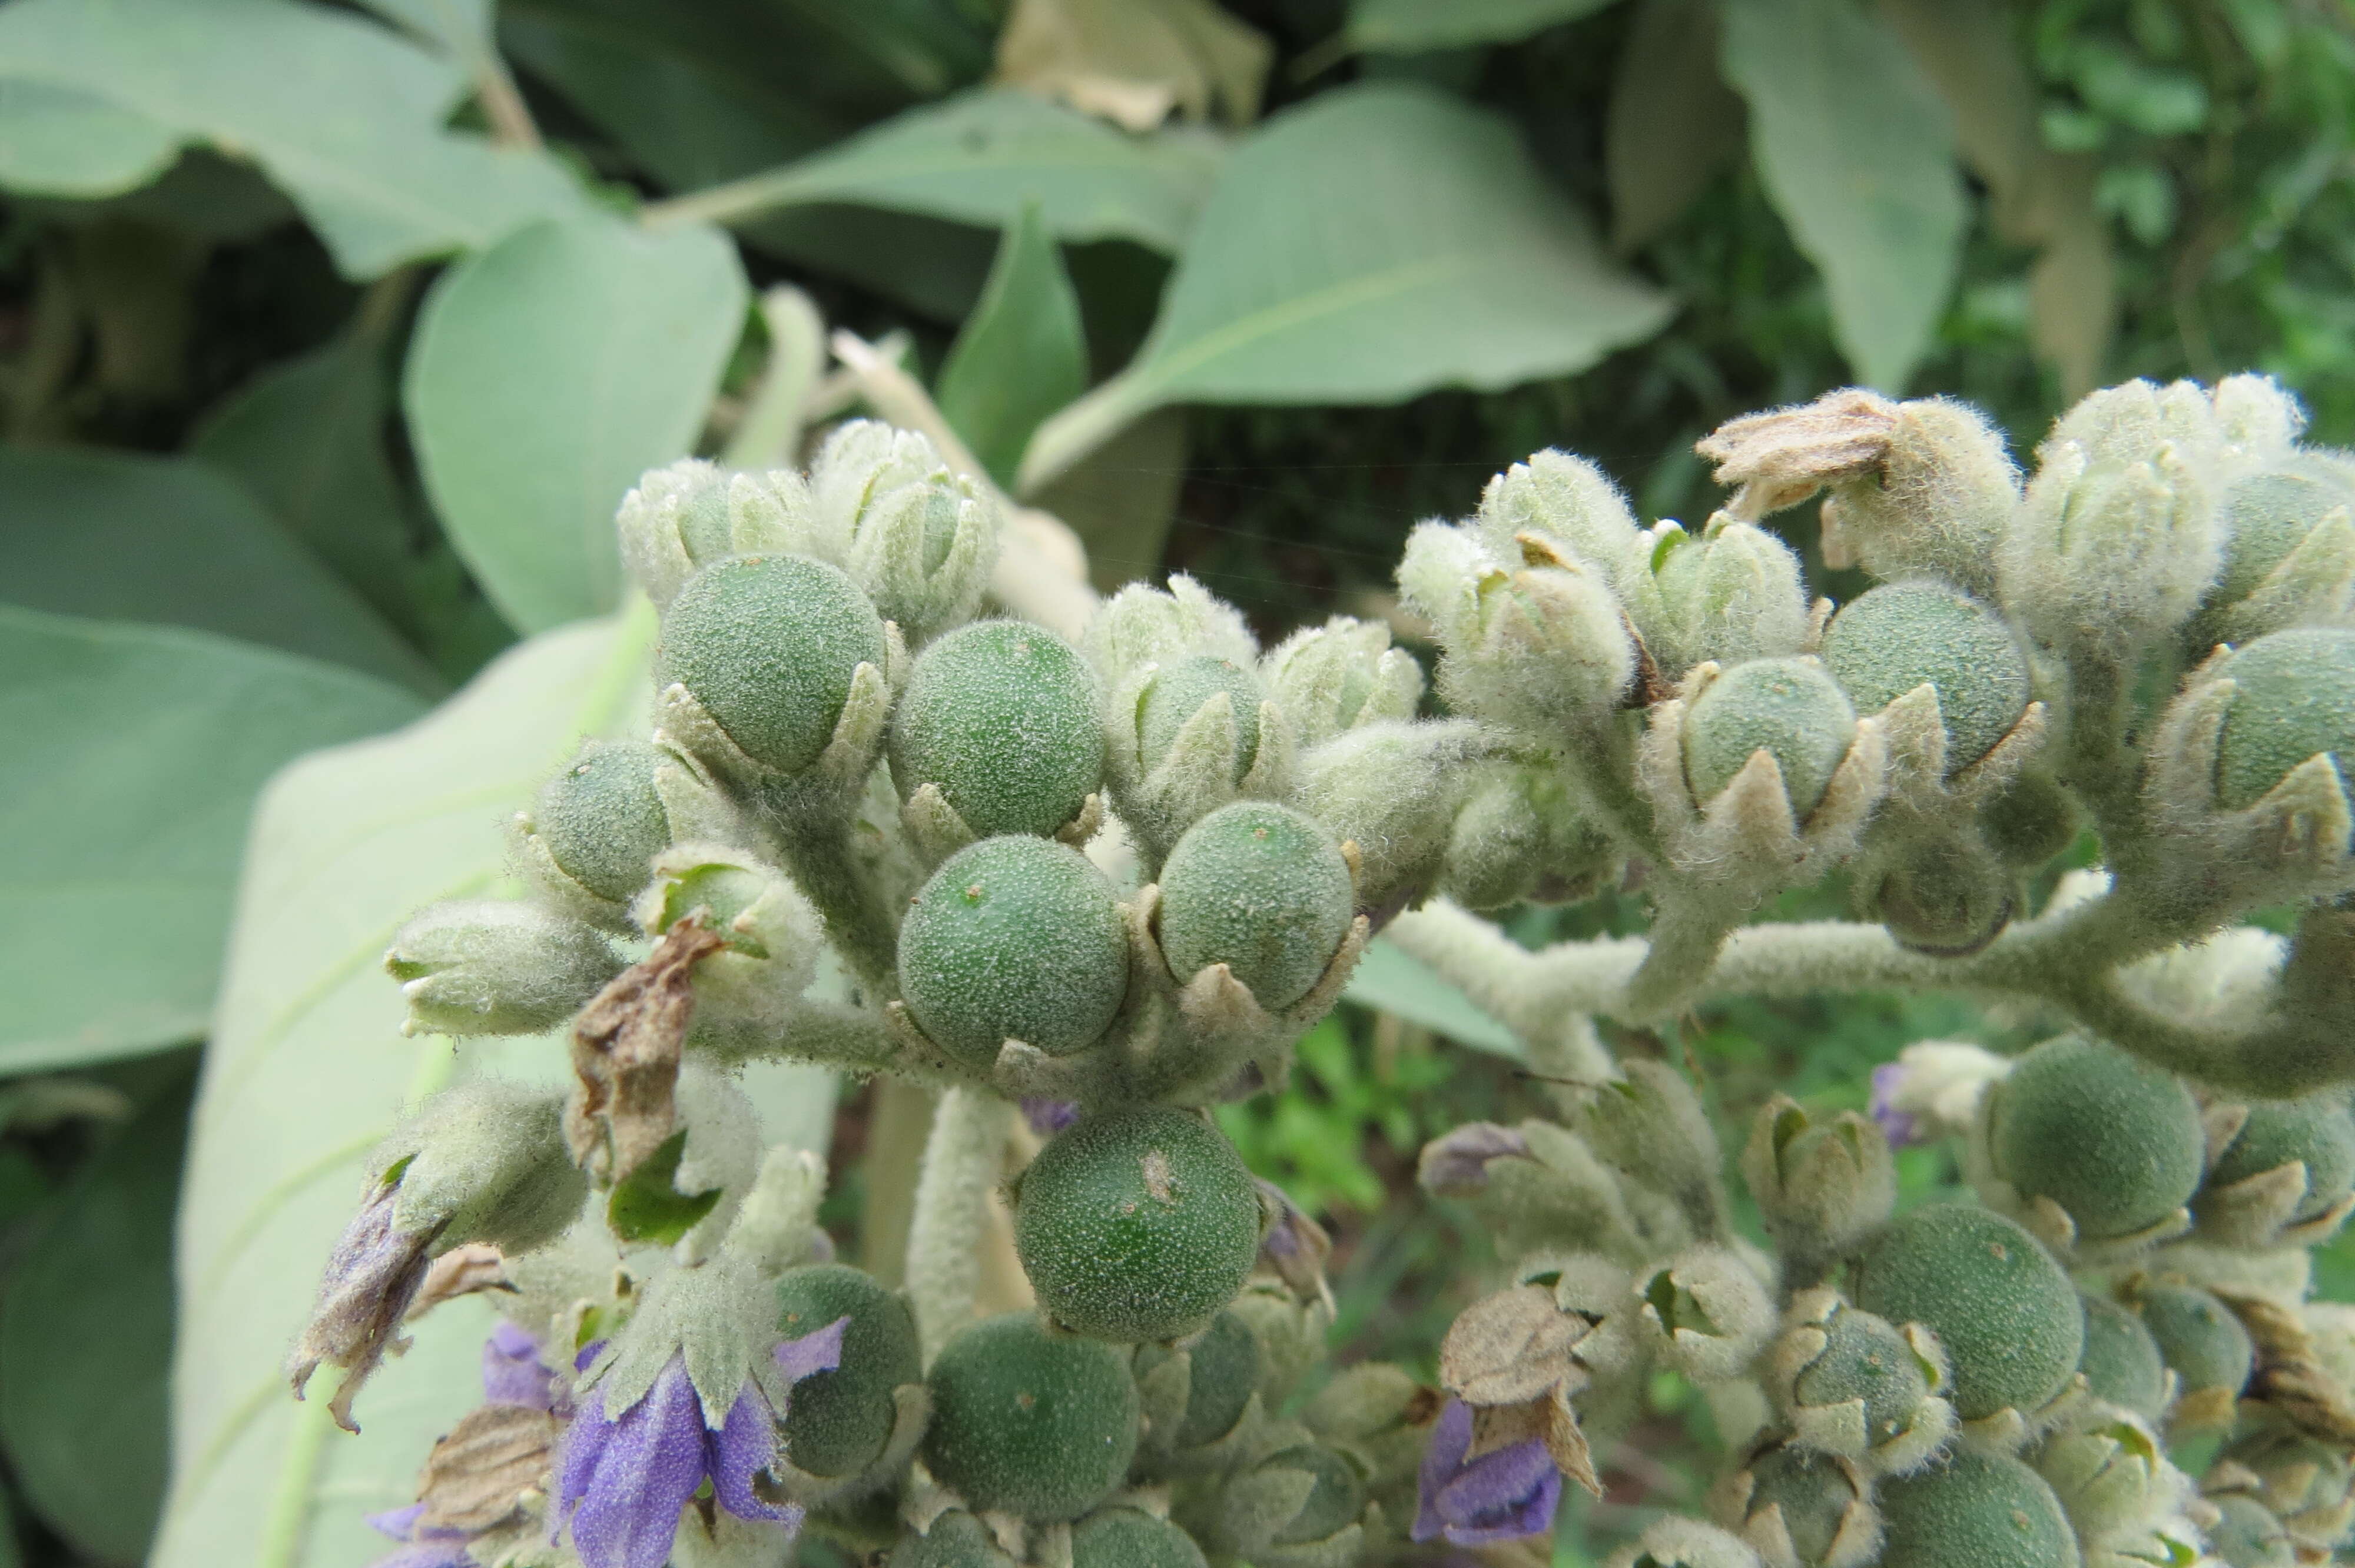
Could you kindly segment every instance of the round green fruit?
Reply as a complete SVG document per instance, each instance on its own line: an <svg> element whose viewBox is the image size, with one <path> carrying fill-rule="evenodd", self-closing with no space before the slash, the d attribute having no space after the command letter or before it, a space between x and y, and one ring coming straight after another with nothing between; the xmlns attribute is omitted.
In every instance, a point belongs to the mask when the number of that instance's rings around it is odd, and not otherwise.
<svg viewBox="0 0 2355 1568"><path fill-rule="evenodd" d="M2251 641L2225 660L2220 673L2236 683L2219 736L2218 803L2227 810L2244 809L2266 794L2293 769L2318 753L2328 753L2344 779L2348 765L2343 754L2355 749L2355 631L2331 629L2300 629L2273 633Z"/></svg>
<svg viewBox="0 0 2355 1568"><path fill-rule="evenodd" d="M904 1534L888 1559L888 1568L1016 1568L1015 1560L999 1546L986 1526L972 1513L960 1509L941 1513L924 1532Z"/></svg>
<svg viewBox="0 0 2355 1568"><path fill-rule="evenodd" d="M1167 1340L1201 1329L1236 1297L1256 1259L1260 1233L1260 1202L1247 1168L1223 1135L1199 1117L1167 1107L1117 1109L1082 1121L1054 1137L1020 1178L1014 1219L1017 1249L1042 1308L1058 1323L1077 1332L1123 1342Z"/></svg>
<svg viewBox="0 0 2355 1568"><path fill-rule="evenodd" d="M1937 693L1949 772L1979 761L2011 729L2027 708L2030 694L2029 665L2010 630L1993 609L1945 588L1904 581L1873 588L1840 610L1825 632L1821 655L1824 664L1860 712L1874 713L1925 683Z"/></svg>
<svg viewBox="0 0 2355 1568"><path fill-rule="evenodd" d="M1258 1340L1241 1319L1231 1311L1220 1311L1188 1351L1190 1364L1188 1401L1174 1440L1177 1449L1197 1448L1224 1437L1232 1432L1261 1381L1263 1361Z"/></svg>
<svg viewBox="0 0 2355 1568"><path fill-rule="evenodd" d="M655 787L655 772L669 759L660 748L644 742L602 742L589 741L572 763L543 785L535 801L532 828L559 868L591 893L615 903L626 903L647 883L651 860L671 842L668 812Z"/></svg>
<svg viewBox="0 0 2355 1568"><path fill-rule="evenodd" d="M2105 1240L2130 1234L2163 1222L2185 1204L2200 1185L2205 1141L2197 1104L2181 1080L2104 1041L2072 1033L2047 1042L2024 1054L1992 1089L1988 1141L1995 1170L2025 1198L2047 1197L2069 1213L2083 1236Z"/></svg>
<svg viewBox="0 0 2355 1568"><path fill-rule="evenodd" d="M1076 817L1102 778L1104 747L1094 677L1071 646L1044 629L1019 620L970 623L933 641L919 658L894 713L889 747L893 779L904 800L923 784L932 783L977 837L1011 833L1050 834Z"/></svg>
<svg viewBox="0 0 2355 1568"><path fill-rule="evenodd" d="M1076 1520L1109 1495L1125 1476L1138 1437L1139 1397L1123 1352L1103 1341L1054 1332L1026 1311L990 1319L964 1329L941 1351L927 1379L933 1407L922 1453L932 1473L976 1510L996 1510L1045 1521Z"/></svg>
<svg viewBox="0 0 2355 1568"><path fill-rule="evenodd" d="M1156 674L1146 691L1138 714L1140 758L1148 773L1168 755L1180 731L1206 703L1223 694L1231 700L1237 737L1232 779L1240 781L1255 761L1260 735L1260 709L1264 694L1254 673L1233 661L1205 653L1180 660Z"/></svg>
<svg viewBox="0 0 2355 1568"><path fill-rule="evenodd" d="M1804 821L1821 801L1853 738L1856 715L1849 699L1817 660L1796 657L1755 660L1732 667L1708 686L1695 701L1685 720L1684 750L1689 783L1697 800L1712 800L1760 749L1775 759L1795 816Z"/></svg>
<svg viewBox="0 0 2355 1568"><path fill-rule="evenodd" d="M2245 1326L2221 1299L2206 1290L2188 1285L2153 1285L2142 1289L2139 1302L2142 1317L2168 1365L2179 1374L2186 1393L2221 1387L2238 1396L2254 1370L2254 1349Z"/></svg>
<svg viewBox="0 0 2355 1568"><path fill-rule="evenodd" d="M2355 1121L2338 1097L2320 1096L2296 1100L2251 1103L2243 1127L2219 1157L2206 1181L2210 1191L2219 1190L2292 1162L2303 1163L2307 1174L2306 1196L2291 1215L2295 1224L2317 1218L2342 1199L2355 1184Z"/></svg>
<svg viewBox="0 0 2355 1568"><path fill-rule="evenodd" d="M1348 864L1329 833L1316 821L1285 806L1241 800L1211 812L1185 832L1165 863L1161 876L1160 941L1173 972L1182 982L1213 964L1224 963L1263 1008L1275 1012L1298 1001L1315 987L1338 950L1354 919L1354 886Z"/></svg>
<svg viewBox="0 0 2355 1568"><path fill-rule="evenodd" d="M1127 987L1128 944L1124 922L1111 885L1082 854L1060 843L1027 835L1005 835L974 843L944 862L912 901L898 938L898 967L906 1005L926 1035L975 1066L989 1065L1007 1038L1018 1039L1050 1055L1070 1055L1101 1040L1122 1004Z"/></svg>
<svg viewBox="0 0 2355 1568"><path fill-rule="evenodd" d="M1348 1460L1334 1450L1318 1446L1304 1445L1276 1452L1255 1467L1260 1472L1289 1469L1306 1473L1315 1478L1310 1490L1296 1514L1273 1535L1275 1545L1297 1545L1327 1540L1358 1520L1367 1501L1364 1482Z"/></svg>
<svg viewBox="0 0 2355 1568"><path fill-rule="evenodd" d="M836 1263L792 1268L776 1280L780 1335L798 1339L847 1317L839 1367L803 1379L793 1386L783 1423L786 1457L800 1471L827 1478L854 1475L880 1457L889 1441L896 1414L894 1389L923 1381L913 1317L904 1300L862 1271Z"/></svg>
<svg viewBox="0 0 2355 1568"><path fill-rule="evenodd" d="M1928 1371L1899 1330L1882 1317L1851 1307L1843 1307L1822 1327L1828 1340L1823 1352L1794 1379L1793 1392L1798 1406L1821 1409L1859 1400L1863 1404L1867 1441L1877 1446L1910 1430L1915 1415L1931 1391Z"/></svg>
<svg viewBox="0 0 2355 1568"><path fill-rule="evenodd" d="M1071 1544L1071 1568L1206 1568L1206 1559L1200 1548L1185 1530L1133 1508L1105 1508L1082 1520L1073 1529Z"/></svg>
<svg viewBox="0 0 2355 1568"><path fill-rule="evenodd" d="M1782 1446L1764 1450L1748 1466L1753 1482L1747 1510L1753 1518L1769 1506L1778 1506L1786 1532L1800 1563L1812 1568L1828 1557L1849 1507L1859 1499L1858 1489L1847 1470L1827 1456L1796 1446Z"/></svg>
<svg viewBox="0 0 2355 1568"><path fill-rule="evenodd" d="M656 659L658 685L682 684L745 754L762 765L791 775L808 768L830 742L848 696L855 671L862 662L881 668L886 657L884 625L862 590L837 567L799 556L741 556L718 561L691 577L666 613Z"/></svg>
<svg viewBox="0 0 2355 1568"><path fill-rule="evenodd" d="M2051 1486L2020 1460L1964 1446L1955 1447L1920 1471L1880 1482L1875 1498L1884 1522L1883 1568L2075 1568L2081 1558L2072 1526Z"/></svg>
<svg viewBox="0 0 2355 1568"><path fill-rule="evenodd" d="M2149 1420L2157 1420L2165 1404L2167 1367L2158 1344L2140 1316L2105 1297L2085 1296L2085 1333L2080 1367L2095 1396Z"/></svg>
<svg viewBox="0 0 2355 1568"><path fill-rule="evenodd" d="M2083 1318L2078 1293L2043 1245L2016 1223L1982 1207L1947 1202L1917 1209L1895 1221L1865 1247L1858 1260L1850 1294L1857 1305L1894 1323L1921 1322L1937 1336L1950 1361L1955 1410L1966 1419L1979 1419L2012 1406L2026 1414L2041 1409L2062 1390L2076 1369L2082 1353Z"/></svg>

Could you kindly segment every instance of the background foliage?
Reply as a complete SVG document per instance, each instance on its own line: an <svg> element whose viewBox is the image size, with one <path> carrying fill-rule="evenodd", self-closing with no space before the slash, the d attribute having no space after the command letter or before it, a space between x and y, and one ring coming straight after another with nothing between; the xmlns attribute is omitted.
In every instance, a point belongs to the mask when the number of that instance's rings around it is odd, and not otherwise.
<svg viewBox="0 0 2355 1568"><path fill-rule="evenodd" d="M6 0L0 23L0 708L14 743L0 755L0 1348L1 1562L134 1563L180 1564L360 1563L359 1511L395 1501L464 1355L427 1338L354 1445L279 1395L274 1365L362 1152L410 1093L478 1064L403 1040L373 958L412 905L496 885L485 832L583 729L621 720L645 629L620 609L610 514L639 470L691 450L778 461L774 406L829 418L858 395L825 364L811 311L900 358L998 481L1079 529L1103 584L1166 567L1194 570L1272 633L1336 608L1386 610L1388 566L1410 521L1468 510L1487 474L1540 445L1584 450L1626 478L1648 515L1705 516L1711 501L1689 444L1723 417L1852 381L1981 400L2027 445L2064 399L2101 380L2268 369L2306 397L2323 440L2355 441L2354 13L2340 0ZM1509 1063L1435 1043L1510 1041L1397 953L1374 956L1350 1010L1310 1036L1294 1092L1227 1117L1244 1152L1341 1228L1342 1333L1355 1350L1426 1357L1464 1290L1472 1234L1404 1180L1421 1137L1530 1094ZM1863 999L1721 1010L1621 1050L1690 1053L1735 1118L1778 1082L1826 1107L1859 1103L1868 1066L1921 1034L2017 1035L1952 1003ZM1628 1457L1589 1523L1602 1541L1695 1484L1675 1463ZM1663 1385L1640 1445L1657 1455L1708 1437L1689 1392ZM165 1241L176 1203L178 1328L167 1461ZM807 1081L780 1079L774 1103L824 1111ZM1917 1192L1953 1179L1924 1155L1907 1172ZM852 1099L838 1148L873 1147Z"/></svg>

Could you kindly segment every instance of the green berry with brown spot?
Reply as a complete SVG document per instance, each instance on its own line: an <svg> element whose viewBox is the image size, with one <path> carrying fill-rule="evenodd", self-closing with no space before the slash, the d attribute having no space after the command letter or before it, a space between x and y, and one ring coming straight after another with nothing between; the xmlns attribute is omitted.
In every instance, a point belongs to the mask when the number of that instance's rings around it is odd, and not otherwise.
<svg viewBox="0 0 2355 1568"><path fill-rule="evenodd" d="M1077 816L1102 779L1104 748L1095 679L1073 647L1043 628L1018 620L995 620L966 625L932 642L918 659L893 715L889 753L893 779L903 800L930 782L978 838L1006 833L1051 834Z"/></svg>
<svg viewBox="0 0 2355 1568"><path fill-rule="evenodd" d="M1936 1335L1950 1359L1954 1404L1964 1419L1980 1419L2009 1407L2028 1414L2043 1407L2066 1386L2081 1358L2084 1319L2077 1290L2041 1244L2016 1223L1982 1206L1945 1202L1917 1209L1897 1219L1864 1247L1857 1261L1849 1294L1857 1305L1896 1324L1920 1322Z"/></svg>
<svg viewBox="0 0 2355 1568"><path fill-rule="evenodd" d="M651 860L672 842L670 818L655 785L656 770L671 759L660 748L645 742L591 740L564 769L543 784L536 799L531 827L560 869L593 895L614 903L628 903L649 879Z"/></svg>
<svg viewBox="0 0 2355 1568"><path fill-rule="evenodd" d="M2189 1285L2159 1284L2144 1287L2137 1300L2141 1315L2169 1366L2178 1373L2186 1393L2222 1388L2236 1397L2244 1387L2254 1366L2254 1347L2246 1329L2224 1301L2207 1290Z"/></svg>
<svg viewBox="0 0 2355 1568"><path fill-rule="evenodd" d="M2331 1095L2293 1100L2251 1102L2246 1120L2208 1173L2206 1187L2211 1192L2296 1161L2305 1167L2307 1192L2289 1217L2294 1224L2318 1218L2341 1200L2355 1184L2355 1123L2342 1100Z"/></svg>
<svg viewBox="0 0 2355 1568"><path fill-rule="evenodd" d="M2085 1296L2085 1333L2080 1365L2094 1395L2148 1420L2157 1420L2165 1404L2167 1367L2160 1348L2141 1317L2106 1297Z"/></svg>

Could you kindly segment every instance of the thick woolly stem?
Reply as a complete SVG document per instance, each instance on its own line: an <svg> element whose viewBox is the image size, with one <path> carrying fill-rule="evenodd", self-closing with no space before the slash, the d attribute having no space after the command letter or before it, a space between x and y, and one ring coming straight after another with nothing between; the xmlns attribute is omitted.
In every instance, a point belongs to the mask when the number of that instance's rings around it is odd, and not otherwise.
<svg viewBox="0 0 2355 1568"><path fill-rule="evenodd" d="M987 1228L989 1193L998 1180L1009 1129L1007 1103L975 1089L951 1089L941 1095L924 1150L909 1234L906 1282L926 1363L973 1317L980 1280L979 1249Z"/></svg>

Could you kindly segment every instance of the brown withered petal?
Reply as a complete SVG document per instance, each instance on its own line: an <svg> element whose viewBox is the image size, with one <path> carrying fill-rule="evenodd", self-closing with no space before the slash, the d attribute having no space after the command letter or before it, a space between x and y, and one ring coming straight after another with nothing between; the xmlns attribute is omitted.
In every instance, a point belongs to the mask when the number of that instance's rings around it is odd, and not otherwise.
<svg viewBox="0 0 2355 1568"><path fill-rule="evenodd" d="M504 1256L488 1244L474 1243L456 1246L431 1262L404 1320L415 1320L442 1303L463 1296L493 1290L513 1291L515 1287L506 1276Z"/></svg>
<svg viewBox="0 0 2355 1568"><path fill-rule="evenodd" d="M548 1490L552 1451L560 1425L551 1414L524 1405L494 1404L474 1408L433 1446L421 1476L418 1497L426 1507L419 1520L420 1528L453 1530L480 1534L513 1518L526 1492Z"/></svg>
<svg viewBox="0 0 2355 1568"><path fill-rule="evenodd" d="M721 938L691 916L673 926L646 959L619 975L583 1009L574 1024L571 1054L577 1085L565 1116L566 1136L576 1160L603 1181L623 1179L670 1136L676 1126L675 1091L685 1038L693 1013L692 972L696 963L725 945Z"/></svg>
<svg viewBox="0 0 2355 1568"><path fill-rule="evenodd" d="M1444 1340L1439 1359L1442 1384L1474 1407L1525 1404L1555 1388L1583 1383L1582 1373L1572 1360L1572 1350L1590 1329L1583 1319L1562 1313L1546 1287L1528 1284L1500 1291L1480 1300L1458 1315Z"/></svg>
<svg viewBox="0 0 2355 1568"><path fill-rule="evenodd" d="M1591 1451L1572 1404L1570 1385L1561 1383L1535 1398L1514 1404L1473 1407L1473 1440L1465 1457L1467 1461L1533 1440L1542 1445L1562 1476L1601 1497L1602 1489L1592 1461Z"/></svg>
<svg viewBox="0 0 2355 1568"><path fill-rule="evenodd" d="M338 1242L325 1266L312 1311L286 1363L286 1374L299 1400L314 1372L323 1363L348 1369L328 1408L335 1419L346 1431L359 1431L350 1413L353 1399L387 1354L407 1347L397 1332L427 1273L427 1255L435 1233L405 1234L392 1224L399 1185L386 1181L372 1192Z"/></svg>
<svg viewBox="0 0 2355 1568"><path fill-rule="evenodd" d="M1728 509L1742 516L1757 517L1799 503L1825 485L1868 473L1882 465L1899 413L1896 403L1867 389L1852 387L1829 393L1811 403L1732 419L1696 444L1695 451L1715 463L1718 482L1742 486L1741 493Z"/></svg>

